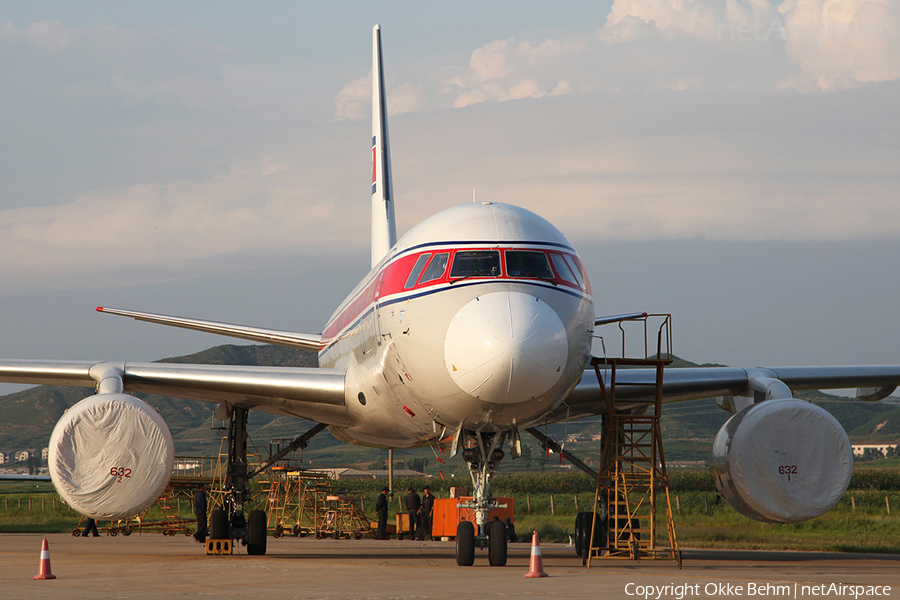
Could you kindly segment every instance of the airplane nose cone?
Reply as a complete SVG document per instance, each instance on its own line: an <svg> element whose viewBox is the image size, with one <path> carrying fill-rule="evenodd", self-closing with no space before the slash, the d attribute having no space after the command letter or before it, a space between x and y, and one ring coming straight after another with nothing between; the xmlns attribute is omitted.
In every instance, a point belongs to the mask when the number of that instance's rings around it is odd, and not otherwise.
<svg viewBox="0 0 900 600"><path fill-rule="evenodd" d="M559 379L565 367L568 353L568 343L566 331L554 308L534 296L519 292L494 292L477 297L461 308L451 321L445 339L445 364L452 378L461 389L477 399L497 403L511 403L527 401L548 391Z"/></svg>

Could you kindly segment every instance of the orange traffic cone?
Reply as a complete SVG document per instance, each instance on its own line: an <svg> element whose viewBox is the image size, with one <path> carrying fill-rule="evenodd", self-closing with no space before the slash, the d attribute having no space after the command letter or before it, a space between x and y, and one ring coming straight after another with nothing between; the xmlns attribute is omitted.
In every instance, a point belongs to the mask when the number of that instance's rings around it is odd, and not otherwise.
<svg viewBox="0 0 900 600"><path fill-rule="evenodd" d="M531 552L530 567L529 572L524 576L527 578L533 578L548 577L547 573L543 571L542 558L539 537L536 529L533 533Z"/></svg>
<svg viewBox="0 0 900 600"><path fill-rule="evenodd" d="M34 577L35 580L47 580L56 578L51 572L48 543L45 536L43 540L40 562L39 574Z"/></svg>

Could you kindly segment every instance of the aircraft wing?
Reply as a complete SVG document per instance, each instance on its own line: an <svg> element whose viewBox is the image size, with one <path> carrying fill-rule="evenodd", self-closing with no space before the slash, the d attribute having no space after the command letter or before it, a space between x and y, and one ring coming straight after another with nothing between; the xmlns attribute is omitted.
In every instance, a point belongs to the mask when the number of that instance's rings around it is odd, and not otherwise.
<svg viewBox="0 0 900 600"><path fill-rule="evenodd" d="M809 367L701 368L669 368L664 370L663 385L663 402L672 402L720 396L751 395L764 392L773 381L780 381L793 391L828 389L858 388L857 397L875 401L889 395L900 382L900 366L813 366ZM606 406L598 379L593 369L589 369L562 405L548 416L549 422L606 413ZM616 400L644 400L652 398L655 393L656 369L617 369ZM610 372L601 368L604 384L608 385Z"/></svg>
<svg viewBox="0 0 900 600"><path fill-rule="evenodd" d="M0 474L0 481L27 481L50 482L52 478L48 475L38 475L16 474Z"/></svg>
<svg viewBox="0 0 900 600"><path fill-rule="evenodd" d="M349 425L344 402L344 371L333 369L153 363L119 363L114 365L121 369L124 391L172 396L259 410L276 414L320 421L332 425ZM98 383L91 375L91 369L105 364L96 362L0 360L0 382L55 385L94 388Z"/></svg>
<svg viewBox="0 0 900 600"><path fill-rule="evenodd" d="M96 307L98 312L128 317L141 321L178 327L254 341L315 351L322 349L321 335L308 334L260 328L179 317L131 311L107 307Z"/></svg>

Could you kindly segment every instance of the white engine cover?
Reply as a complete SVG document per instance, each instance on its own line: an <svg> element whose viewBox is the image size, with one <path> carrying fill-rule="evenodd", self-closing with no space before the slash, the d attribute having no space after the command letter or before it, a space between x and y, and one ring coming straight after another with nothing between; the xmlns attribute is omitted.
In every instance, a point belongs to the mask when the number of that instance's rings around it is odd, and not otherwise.
<svg viewBox="0 0 900 600"><path fill-rule="evenodd" d="M787 398L757 403L732 416L722 427L715 438L712 451L712 470L717 488L731 506L743 515L759 521L775 523L792 523L805 521L820 516L832 508L840 499L849 485L853 467L852 449L846 433L834 417L824 410L808 402Z"/></svg>
<svg viewBox="0 0 900 600"><path fill-rule="evenodd" d="M160 415L151 407L139 399L126 394L106 393L86 398L68 410L55 426L50 440L48 464L52 481L60 496L78 512L93 518L114 520L130 517L148 508L159 496L169 482L174 464L174 445L169 429Z"/></svg>

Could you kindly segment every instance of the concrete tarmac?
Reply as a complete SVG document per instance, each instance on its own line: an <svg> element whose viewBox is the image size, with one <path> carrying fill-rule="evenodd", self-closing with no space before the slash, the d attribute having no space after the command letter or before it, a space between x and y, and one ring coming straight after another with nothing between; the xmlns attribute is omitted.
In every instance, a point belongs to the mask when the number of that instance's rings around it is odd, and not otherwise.
<svg viewBox="0 0 900 600"><path fill-rule="evenodd" d="M541 544L546 579L528 579L530 544L511 544L506 568L488 567L486 550L477 550L475 567L457 567L453 543L441 542L301 539L290 537L269 540L266 556L247 556L243 547L231 556L205 556L204 547L186 536L168 537L156 534L78 539L68 534L47 534L53 580L36 582L43 534L0 534L0 599L135 599L197 597L256 599L474 599L504 597L579 599L638 599L679 600L699 598L880 598L900 595L900 555L684 549L684 566L680 571L673 561L602 561L588 570L565 544Z"/></svg>

